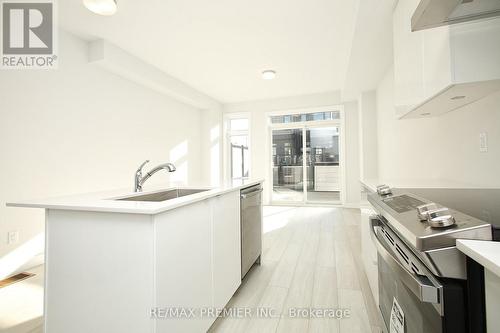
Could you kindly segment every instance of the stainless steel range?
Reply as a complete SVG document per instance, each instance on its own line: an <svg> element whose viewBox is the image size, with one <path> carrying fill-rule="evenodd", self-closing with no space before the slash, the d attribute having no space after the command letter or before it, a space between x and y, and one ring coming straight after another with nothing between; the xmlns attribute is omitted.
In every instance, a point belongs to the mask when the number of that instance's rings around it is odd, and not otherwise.
<svg viewBox="0 0 500 333"><path fill-rule="evenodd" d="M410 333L459 332L480 332L482 324L478 311L482 311L478 305L471 302L471 283L479 283L471 278L472 269L468 269L466 257L455 247L456 239L492 240L492 228L491 224L457 210L445 207L440 204L419 196L412 191L401 189L392 189L386 186L379 186L377 193L369 195L368 199L378 214L371 219L372 236L378 248L379 291L380 309L386 325L386 331L390 330L394 301L405 314L404 332Z"/></svg>

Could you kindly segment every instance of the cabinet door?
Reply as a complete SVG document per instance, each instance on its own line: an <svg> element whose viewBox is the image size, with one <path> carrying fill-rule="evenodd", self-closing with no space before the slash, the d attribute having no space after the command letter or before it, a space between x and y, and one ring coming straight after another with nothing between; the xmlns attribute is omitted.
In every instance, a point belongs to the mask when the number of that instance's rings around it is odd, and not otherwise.
<svg viewBox="0 0 500 333"><path fill-rule="evenodd" d="M377 305L379 304L378 283L377 249L371 238L371 231L372 233L369 217L376 213L370 208L362 208L361 211L361 239L362 255L363 263L370 287L375 300Z"/></svg>
<svg viewBox="0 0 500 333"><path fill-rule="evenodd" d="M199 309L212 307L212 267L211 206L207 200L177 208L155 216L155 242L156 274L155 278L156 292L156 307L163 308L190 308ZM213 318L199 318L163 319L156 320L156 332L206 332L213 321Z"/></svg>
<svg viewBox="0 0 500 333"><path fill-rule="evenodd" d="M394 13L393 20L394 54L395 103L399 115L403 114L437 94L452 84L452 73L450 35L450 28L446 26L419 31L411 31L411 18L420 0L399 1Z"/></svg>
<svg viewBox="0 0 500 333"><path fill-rule="evenodd" d="M424 31L423 69L424 83L424 98L427 99L432 97L448 87L452 84L452 72L451 55L450 34L450 30L449 26L443 26Z"/></svg>
<svg viewBox="0 0 500 333"><path fill-rule="evenodd" d="M225 306L239 286L241 282L241 261L240 222L240 191L234 191L211 199L213 211L213 273L214 305L217 309Z"/></svg>
<svg viewBox="0 0 500 333"><path fill-rule="evenodd" d="M411 17L420 0L405 0L399 2L394 12L393 19L394 56L395 102L398 112L402 113L409 110L413 106L423 101L424 96L423 59L424 40L423 39L423 31L411 32Z"/></svg>

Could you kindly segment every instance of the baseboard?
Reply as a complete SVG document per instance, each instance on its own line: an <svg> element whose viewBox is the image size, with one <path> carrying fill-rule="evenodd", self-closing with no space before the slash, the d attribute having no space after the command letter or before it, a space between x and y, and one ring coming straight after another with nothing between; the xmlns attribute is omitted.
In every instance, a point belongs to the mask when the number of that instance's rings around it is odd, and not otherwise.
<svg viewBox="0 0 500 333"><path fill-rule="evenodd" d="M344 203L343 207L346 208L360 209L360 204L358 203Z"/></svg>

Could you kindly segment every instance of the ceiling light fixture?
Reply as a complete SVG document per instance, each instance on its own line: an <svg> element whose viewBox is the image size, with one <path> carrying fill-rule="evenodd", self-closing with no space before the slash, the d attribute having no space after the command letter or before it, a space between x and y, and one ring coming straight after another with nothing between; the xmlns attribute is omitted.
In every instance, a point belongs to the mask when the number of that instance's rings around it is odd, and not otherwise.
<svg viewBox="0 0 500 333"><path fill-rule="evenodd" d="M271 80L275 78L276 76L276 72L273 70L266 70L262 72L262 78L265 80Z"/></svg>
<svg viewBox="0 0 500 333"><path fill-rule="evenodd" d="M467 96L462 95L458 95L458 96L451 97L451 100L457 100L465 98Z"/></svg>
<svg viewBox="0 0 500 333"><path fill-rule="evenodd" d="M83 3L86 8L94 13L101 15L108 16L115 14L117 10L117 1L115 0L83 0Z"/></svg>

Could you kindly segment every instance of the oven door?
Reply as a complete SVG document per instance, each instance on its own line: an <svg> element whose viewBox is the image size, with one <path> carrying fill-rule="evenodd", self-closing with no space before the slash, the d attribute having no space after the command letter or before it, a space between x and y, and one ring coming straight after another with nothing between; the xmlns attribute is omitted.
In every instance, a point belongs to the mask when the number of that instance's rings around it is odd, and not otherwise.
<svg viewBox="0 0 500 333"><path fill-rule="evenodd" d="M386 224L377 218L371 217L372 236L377 246L378 258L379 305L387 333L389 330L394 299L398 303L404 315L404 333L444 333L442 316L444 312L442 301L442 286L426 268L418 260L407 247L390 229Z"/></svg>

